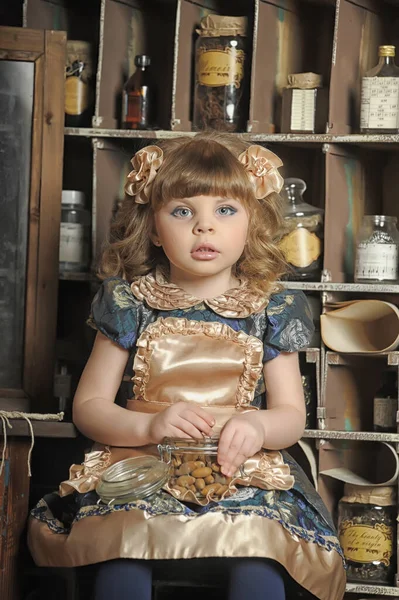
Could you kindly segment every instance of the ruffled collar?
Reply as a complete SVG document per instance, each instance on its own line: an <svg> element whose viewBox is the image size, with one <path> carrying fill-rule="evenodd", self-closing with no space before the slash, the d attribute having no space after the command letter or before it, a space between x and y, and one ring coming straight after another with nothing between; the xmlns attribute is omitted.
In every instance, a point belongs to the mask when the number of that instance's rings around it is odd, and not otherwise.
<svg viewBox="0 0 399 600"><path fill-rule="evenodd" d="M200 299L187 293L176 285L169 282L161 270L157 269L156 272L135 279L131 285L132 292L136 298L147 303L150 307L160 310L186 309L204 303L216 313L227 318L245 318L264 309L269 301L268 295L250 288L246 280L241 280L240 285L227 291L223 294L211 299Z"/></svg>

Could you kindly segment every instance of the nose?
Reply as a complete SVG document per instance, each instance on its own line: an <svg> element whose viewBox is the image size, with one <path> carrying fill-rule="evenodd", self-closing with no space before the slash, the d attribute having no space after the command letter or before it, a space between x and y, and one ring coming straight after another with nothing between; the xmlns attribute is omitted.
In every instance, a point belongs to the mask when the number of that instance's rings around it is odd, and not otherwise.
<svg viewBox="0 0 399 600"><path fill-rule="evenodd" d="M206 233L212 233L214 232L214 228L210 220L205 219L201 219L196 223L193 229L194 234L198 235Z"/></svg>

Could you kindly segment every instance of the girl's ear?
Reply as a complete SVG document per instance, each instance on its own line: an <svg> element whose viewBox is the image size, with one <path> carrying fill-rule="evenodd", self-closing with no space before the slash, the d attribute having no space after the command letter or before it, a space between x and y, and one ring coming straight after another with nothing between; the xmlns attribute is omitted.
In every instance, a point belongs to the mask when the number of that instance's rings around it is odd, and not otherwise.
<svg viewBox="0 0 399 600"><path fill-rule="evenodd" d="M150 233L150 238L154 245L159 247L162 245L156 232L152 232L154 233Z"/></svg>

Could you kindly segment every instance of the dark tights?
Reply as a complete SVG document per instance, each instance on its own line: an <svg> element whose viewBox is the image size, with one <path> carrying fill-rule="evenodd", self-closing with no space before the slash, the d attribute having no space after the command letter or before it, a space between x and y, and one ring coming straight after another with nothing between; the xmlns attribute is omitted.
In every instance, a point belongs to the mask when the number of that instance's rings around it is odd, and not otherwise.
<svg viewBox="0 0 399 600"><path fill-rule="evenodd" d="M95 586L95 600L151 600L152 582L152 563L147 561L123 559L104 562L99 566ZM285 600L284 580L280 573L273 564L262 559L254 558L250 559L230 559L226 561L229 566L228 571L228 600Z"/></svg>

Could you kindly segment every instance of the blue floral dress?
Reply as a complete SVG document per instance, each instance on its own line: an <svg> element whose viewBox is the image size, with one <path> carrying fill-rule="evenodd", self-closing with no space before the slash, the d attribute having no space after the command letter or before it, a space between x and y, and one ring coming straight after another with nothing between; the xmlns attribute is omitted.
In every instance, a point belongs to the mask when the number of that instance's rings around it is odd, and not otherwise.
<svg viewBox="0 0 399 600"><path fill-rule="evenodd" d="M260 452L251 476L247 479L236 478L234 492L221 498L209 497L204 503L195 503L190 496L181 496L168 486L149 497L133 502L111 506L100 503L95 488L102 471L110 464L131 455L151 453L148 448L124 449L95 445L82 464L72 466L69 480L61 484L59 492L43 498L31 512L28 538L31 551L37 564L49 566L79 566L117 558L133 558L154 560L217 557L262 557L278 562L285 570L299 597L313 597L323 600L341 600L345 589L345 572L343 558L331 518L321 499L299 466L286 451L279 453ZM125 404L128 410L158 412L178 400L197 402L215 415L216 424L221 428L228 418L237 411L267 409L262 368L264 363L275 358L282 352L295 352L308 345L313 332L312 318L304 293L297 291L279 290L266 296L252 290L244 280L240 286L214 299L203 301L189 295L157 273L138 278L131 284L117 277L105 279L93 302L89 324L130 353L125 380L129 380L130 396Z"/></svg>

